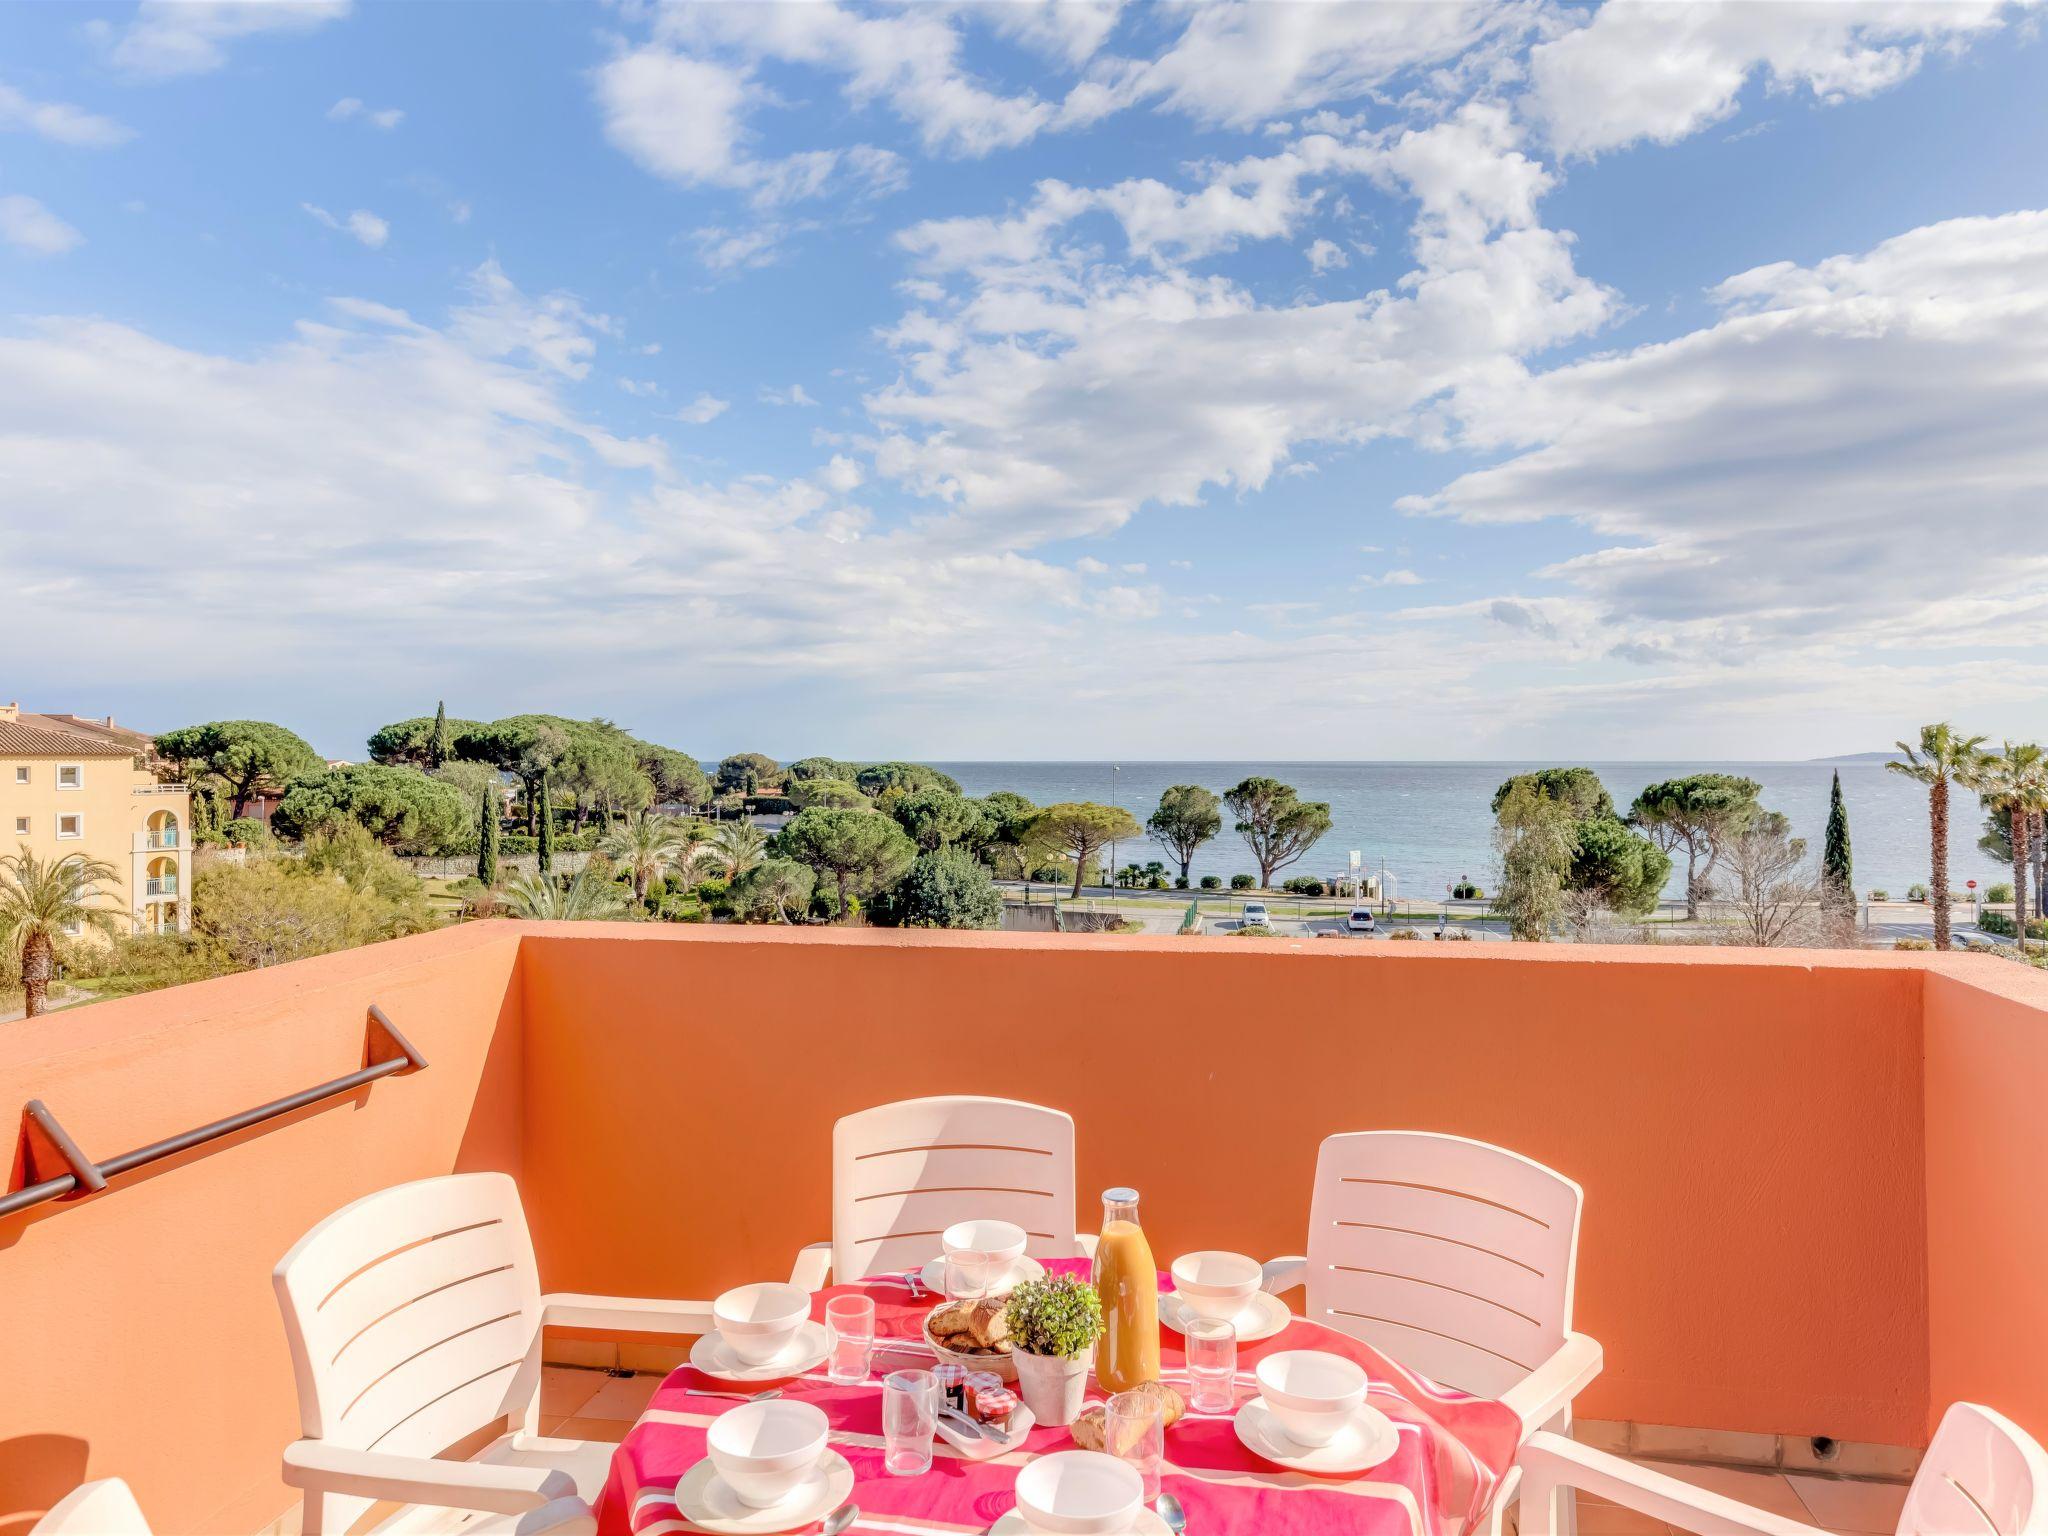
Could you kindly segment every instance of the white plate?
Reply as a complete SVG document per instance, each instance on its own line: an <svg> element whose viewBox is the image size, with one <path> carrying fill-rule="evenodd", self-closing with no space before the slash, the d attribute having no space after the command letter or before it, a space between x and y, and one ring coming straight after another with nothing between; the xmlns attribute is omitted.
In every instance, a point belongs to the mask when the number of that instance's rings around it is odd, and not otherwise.
<svg viewBox="0 0 2048 1536"><path fill-rule="evenodd" d="M1035 1416L1021 1402L1001 1427L1010 1437L1006 1444L960 1428L942 1414L936 1421L936 1432L966 1459L979 1461L1026 1448L1026 1437L1036 1425Z"/></svg>
<svg viewBox="0 0 2048 1536"><path fill-rule="evenodd" d="M1044 1536L1040 1528L1030 1524L1018 1509L1013 1508L997 1520L988 1530L987 1536ZM1171 1529L1162 1517L1149 1507L1141 1507L1136 1519L1121 1536L1172 1536Z"/></svg>
<svg viewBox="0 0 2048 1536"><path fill-rule="evenodd" d="M740 1360L723 1338L715 1332L700 1336L690 1350L690 1364L701 1372L724 1381L747 1382L780 1380L799 1375L825 1361L829 1353L828 1334L824 1323L812 1321L803 1324L791 1342L780 1355L761 1365L750 1365Z"/></svg>
<svg viewBox="0 0 2048 1536"><path fill-rule="evenodd" d="M674 1500L680 1514L698 1528L726 1536L754 1536L795 1530L817 1520L849 1499L855 1486L855 1473L844 1457L828 1448L816 1469L787 1500L766 1509L754 1509L743 1504L719 1475L709 1456L698 1462L676 1485Z"/></svg>
<svg viewBox="0 0 2048 1536"><path fill-rule="evenodd" d="M1254 1397L1238 1409L1232 1425L1240 1441L1257 1456L1290 1470L1321 1474L1346 1474L1370 1469L1386 1461L1398 1446L1398 1432L1392 1422L1377 1409L1363 1403L1354 1411L1344 1429L1325 1447L1307 1448L1287 1436L1261 1397Z"/></svg>
<svg viewBox="0 0 2048 1536"><path fill-rule="evenodd" d="M987 1293L990 1297L1001 1298L1026 1280L1041 1278L1046 1274L1045 1266L1026 1254L1012 1262L1002 1276L989 1286ZM941 1255L929 1261L919 1274L920 1283L937 1297L942 1305L946 1302L945 1285L945 1258Z"/></svg>
<svg viewBox="0 0 2048 1536"><path fill-rule="evenodd" d="M1280 1334L1293 1319L1286 1306L1278 1297L1266 1292L1255 1292L1252 1298L1233 1320L1239 1345L1260 1341ZM1165 1292L1160 1295L1158 1312L1162 1325L1178 1333L1184 1333L1184 1322L1195 1315L1177 1293Z"/></svg>

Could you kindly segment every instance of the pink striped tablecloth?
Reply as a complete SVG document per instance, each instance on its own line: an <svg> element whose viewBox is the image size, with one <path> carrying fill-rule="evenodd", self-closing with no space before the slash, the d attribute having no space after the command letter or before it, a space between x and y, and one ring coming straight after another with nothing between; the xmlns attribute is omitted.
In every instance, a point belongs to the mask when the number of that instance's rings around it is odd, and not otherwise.
<svg viewBox="0 0 2048 1536"><path fill-rule="evenodd" d="M1251 1369L1268 1352L1309 1348L1343 1354L1365 1367L1372 1381L1368 1400L1396 1423L1397 1451L1379 1467L1341 1478L1289 1472L1254 1455L1239 1442L1228 1417L1187 1414L1167 1431L1163 1487L1181 1499L1193 1532L1299 1536L1450 1536L1473 1528L1514 1455L1520 1423L1504 1404L1447 1392L1405 1371L1359 1340L1297 1317L1279 1336L1240 1347L1238 1401L1257 1395ZM1073 1447L1067 1428L1036 1428L1021 1447L985 1461L969 1461L937 1438L933 1470L916 1478L891 1477L882 1468L880 1377L888 1370L933 1363L921 1325L935 1298L914 1299L900 1277L878 1277L859 1285L831 1287L814 1297L813 1317L821 1320L826 1299L855 1292L873 1296L877 1305L877 1372L866 1382L845 1387L829 1383L822 1368L782 1383L785 1396L817 1405L829 1417L831 1443L856 1472L857 1532L980 1533L1014 1506L1014 1478L1029 1458ZM701 1395L704 1389L735 1390L685 1365L666 1379L615 1453L598 1512L599 1536L667 1536L701 1529L681 1516L672 1498L674 1486L705 1455L708 1426L737 1401ZM1162 1328L1162 1372L1186 1396L1187 1382L1178 1333ZM1050 1264L1051 1270L1085 1270L1085 1260Z"/></svg>

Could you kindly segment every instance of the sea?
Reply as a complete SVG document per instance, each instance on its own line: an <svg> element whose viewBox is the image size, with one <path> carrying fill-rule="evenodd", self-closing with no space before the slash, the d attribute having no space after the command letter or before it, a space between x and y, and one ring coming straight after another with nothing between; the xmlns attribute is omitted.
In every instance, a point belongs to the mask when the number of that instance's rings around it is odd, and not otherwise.
<svg viewBox="0 0 2048 1536"><path fill-rule="evenodd" d="M1530 762L962 762L933 764L957 779L970 796L1010 789L1041 805L1070 800L1096 801L1127 808L1141 825L1171 784L1200 784L1220 794L1249 775L1269 775L1293 786L1301 798L1329 803L1333 827L1286 875L1340 876L1356 849L1363 869L1385 873L1387 894L1421 901L1442 896L1450 883L1467 876L1490 891L1494 884L1490 798L1505 778L1549 764ZM1645 785L1700 772L1728 772L1758 781L1764 807L1785 814L1818 859L1827 815L1831 777L1840 772L1850 825L1856 888L1861 894L1880 887L1901 900L1910 886L1929 880L1927 790L1875 760L1842 762L1656 762L1591 764L1622 812ZM1959 895L1970 878L1984 888L2010 874L1975 847L1984 817L1973 796L1957 791L1952 797L1951 882ZM1225 809L1224 831L1195 856L1191 876L1254 873L1257 868ZM1148 840L1117 847L1116 865L1172 860ZM1683 861L1676 863L1667 896L1682 897Z"/></svg>

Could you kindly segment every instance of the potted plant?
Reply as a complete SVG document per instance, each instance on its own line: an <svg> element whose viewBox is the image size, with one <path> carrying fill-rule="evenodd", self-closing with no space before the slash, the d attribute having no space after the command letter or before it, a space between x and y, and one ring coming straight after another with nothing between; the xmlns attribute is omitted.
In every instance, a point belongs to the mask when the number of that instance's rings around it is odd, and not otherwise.
<svg viewBox="0 0 2048 1536"><path fill-rule="evenodd" d="M1092 1350L1103 1329L1099 1296L1094 1285L1081 1277L1057 1275L1024 1282L1011 1292L1006 1305L1005 1316L1021 1399L1041 1425L1071 1425L1081 1411Z"/></svg>

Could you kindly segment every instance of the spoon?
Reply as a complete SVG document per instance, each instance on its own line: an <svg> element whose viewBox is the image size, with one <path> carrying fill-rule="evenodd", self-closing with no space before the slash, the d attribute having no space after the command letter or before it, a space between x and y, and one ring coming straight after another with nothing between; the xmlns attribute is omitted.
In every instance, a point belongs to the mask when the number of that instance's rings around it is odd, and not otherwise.
<svg viewBox="0 0 2048 1536"><path fill-rule="evenodd" d="M1169 1493L1162 1492L1155 1501L1155 1510L1176 1536L1182 1536L1187 1527L1187 1518L1180 1502L1177 1497Z"/></svg>
<svg viewBox="0 0 2048 1536"><path fill-rule="evenodd" d="M861 1513L859 1506L848 1502L832 1512L826 1518L821 1528L820 1536L838 1536L854 1523Z"/></svg>
<svg viewBox="0 0 2048 1536"><path fill-rule="evenodd" d="M778 1388L771 1388L754 1394L706 1389L691 1389L693 1395L749 1402L763 1401L779 1397L784 1389Z"/></svg>

